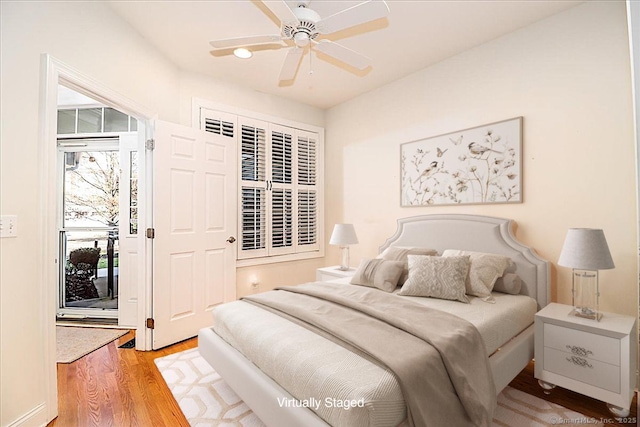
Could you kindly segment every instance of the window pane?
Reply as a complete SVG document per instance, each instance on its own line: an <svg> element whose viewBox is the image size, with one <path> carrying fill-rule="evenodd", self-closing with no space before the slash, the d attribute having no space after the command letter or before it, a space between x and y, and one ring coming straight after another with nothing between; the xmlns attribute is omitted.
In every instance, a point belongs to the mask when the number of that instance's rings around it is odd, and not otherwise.
<svg viewBox="0 0 640 427"><path fill-rule="evenodd" d="M64 175L64 227L114 227L118 226L119 210L119 178L120 174L119 153L115 151L95 151L93 152L80 152L77 161L77 166L66 168Z"/></svg>
<svg viewBox="0 0 640 427"><path fill-rule="evenodd" d="M58 110L57 131L58 134L71 134L75 133L75 126L76 112L75 108L70 110Z"/></svg>
<svg viewBox="0 0 640 427"><path fill-rule="evenodd" d="M130 199L129 203L130 205L129 234L133 235L137 234L138 226L138 211L137 207L138 203L138 153L133 150L130 154L130 178L129 189Z"/></svg>
<svg viewBox="0 0 640 427"><path fill-rule="evenodd" d="M104 108L104 132L128 132L128 116L120 111L110 108Z"/></svg>
<svg viewBox="0 0 640 427"><path fill-rule="evenodd" d="M134 151L130 152L130 175L131 179L137 179L138 177L138 153L137 151Z"/></svg>
<svg viewBox="0 0 640 427"><path fill-rule="evenodd" d="M99 306L104 309L117 309L117 298L112 298L117 294L119 274L118 275L119 253L118 235L112 231L65 231L64 236L64 265L64 298L61 302L60 307L85 308L94 307L99 300L105 301Z"/></svg>
<svg viewBox="0 0 640 427"><path fill-rule="evenodd" d="M133 117L129 117L130 123L130 131L137 131L137 123L138 121Z"/></svg>
<svg viewBox="0 0 640 427"><path fill-rule="evenodd" d="M137 235L138 225L138 212L137 208L130 208L130 213L129 230L129 234L133 235Z"/></svg>
<svg viewBox="0 0 640 427"><path fill-rule="evenodd" d="M102 108L93 108L91 109L82 109L78 110L78 133L97 133L102 132Z"/></svg>

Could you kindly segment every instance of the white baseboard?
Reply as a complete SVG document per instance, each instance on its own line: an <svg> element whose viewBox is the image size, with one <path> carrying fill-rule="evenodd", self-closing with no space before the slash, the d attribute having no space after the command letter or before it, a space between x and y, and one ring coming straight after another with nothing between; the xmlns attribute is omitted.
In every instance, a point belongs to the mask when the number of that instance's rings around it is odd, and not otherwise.
<svg viewBox="0 0 640 427"><path fill-rule="evenodd" d="M46 419L46 410L45 403L43 402L26 413L17 419L6 426L7 427L32 427L36 426L41 427L47 426L48 422Z"/></svg>

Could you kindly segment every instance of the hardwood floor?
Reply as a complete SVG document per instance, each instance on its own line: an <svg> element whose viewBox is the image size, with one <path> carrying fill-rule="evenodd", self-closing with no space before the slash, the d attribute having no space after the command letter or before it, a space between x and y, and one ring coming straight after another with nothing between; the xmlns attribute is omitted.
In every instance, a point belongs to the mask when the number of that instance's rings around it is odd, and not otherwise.
<svg viewBox="0 0 640 427"><path fill-rule="evenodd" d="M175 427L189 425L153 362L155 358L197 347L197 337L157 351L149 352L140 352L133 349L117 348L134 337L134 332L129 333L109 344L70 364L57 364L59 406L59 415L47 427L132 426L160 426Z"/></svg>
<svg viewBox="0 0 640 427"><path fill-rule="evenodd" d="M639 425L637 422L637 403L638 393L635 393L631 406L631 413L628 418L631 419L626 423L620 423L615 421L614 416L607 408L606 403L593 399L559 387L554 388L549 395L544 395L542 389L538 384L534 377L534 362L531 362L509 385L513 387L527 393L548 401L552 402L581 413L598 421L603 423L606 427L613 426L622 426Z"/></svg>
<svg viewBox="0 0 640 427"><path fill-rule="evenodd" d="M71 364L58 364L59 416L47 427L136 426L157 426L176 427L189 425L153 362L155 358L197 347L197 337L157 351L149 352L139 352L132 349L121 349L117 347L133 338L133 331ZM605 404L561 388L555 388L549 396L544 395L533 376L533 362L510 384L515 388L597 419L614 419ZM636 425L635 421L625 424L605 422L606 426L623 426ZM637 417L636 395L633 402L631 418Z"/></svg>

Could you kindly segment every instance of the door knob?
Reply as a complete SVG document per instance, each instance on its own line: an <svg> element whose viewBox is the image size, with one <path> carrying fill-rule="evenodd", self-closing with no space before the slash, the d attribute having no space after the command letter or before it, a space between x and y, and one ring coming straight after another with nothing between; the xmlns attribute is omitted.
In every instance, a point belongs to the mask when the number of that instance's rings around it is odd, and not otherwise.
<svg viewBox="0 0 640 427"><path fill-rule="evenodd" d="M234 243L236 241L235 237L231 236L226 240L226 241L230 243Z"/></svg>

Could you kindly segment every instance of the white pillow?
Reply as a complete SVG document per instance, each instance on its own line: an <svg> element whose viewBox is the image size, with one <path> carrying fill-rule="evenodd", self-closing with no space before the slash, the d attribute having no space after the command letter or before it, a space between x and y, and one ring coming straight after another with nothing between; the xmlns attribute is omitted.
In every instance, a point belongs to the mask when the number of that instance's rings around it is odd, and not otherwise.
<svg viewBox="0 0 640 427"><path fill-rule="evenodd" d="M408 255L409 277L399 292L398 295L431 297L450 300L455 300L466 303L470 303L465 294L465 281L469 265L469 256L447 257Z"/></svg>
<svg viewBox="0 0 640 427"><path fill-rule="evenodd" d="M512 261L510 257L499 255L486 253L457 250L445 250L442 257L459 256L469 256L470 260L470 267L468 276L465 285L467 294L485 298L490 297L494 286L497 279L503 275L505 271L512 265Z"/></svg>
<svg viewBox="0 0 640 427"><path fill-rule="evenodd" d="M351 284L377 288L387 292L391 292L395 290L398 284L398 281L403 271L404 263L399 261L389 261L381 259L363 259L350 282Z"/></svg>
<svg viewBox="0 0 640 427"><path fill-rule="evenodd" d="M435 249L416 247L412 247L390 246L377 256L378 259L381 259L393 261L402 261L404 264L404 269L399 281L400 285L404 284L408 277L408 266L407 255L438 255L438 253Z"/></svg>

